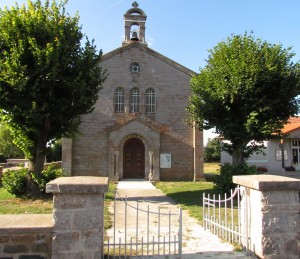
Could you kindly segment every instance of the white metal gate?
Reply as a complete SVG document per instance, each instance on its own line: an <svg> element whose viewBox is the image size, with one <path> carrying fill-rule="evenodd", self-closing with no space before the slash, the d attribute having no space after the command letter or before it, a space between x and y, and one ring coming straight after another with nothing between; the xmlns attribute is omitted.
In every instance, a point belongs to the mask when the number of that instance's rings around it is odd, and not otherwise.
<svg viewBox="0 0 300 259"><path fill-rule="evenodd" d="M180 207L177 212L174 212L165 207L158 206L156 211L151 207L140 201L132 201L126 198L122 198L116 190L113 206L113 227L106 231L106 236L104 240L104 258L118 258L122 256L122 258L139 257L157 255L178 255L180 258L182 254L182 211Z"/></svg>
<svg viewBox="0 0 300 259"><path fill-rule="evenodd" d="M242 239L248 240L248 234L241 231L241 206L240 202L241 198L240 188L239 186L235 188L235 191L231 190L229 198L225 192L224 196L212 194L212 196L209 194L205 195L205 192L203 195L203 225L205 230L208 230L212 233L229 242L239 244L246 244L246 250L248 253L248 242L242 242ZM248 216L243 214L243 220L247 220ZM245 223L247 226L248 224L246 221Z"/></svg>

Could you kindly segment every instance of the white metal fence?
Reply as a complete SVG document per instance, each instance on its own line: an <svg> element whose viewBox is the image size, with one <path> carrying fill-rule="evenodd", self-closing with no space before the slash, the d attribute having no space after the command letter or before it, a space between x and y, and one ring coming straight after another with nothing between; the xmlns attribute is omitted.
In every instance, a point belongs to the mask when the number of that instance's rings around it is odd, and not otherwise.
<svg viewBox="0 0 300 259"><path fill-rule="evenodd" d="M203 194L203 225L205 230L208 230L212 233L229 242L237 244L248 244L248 242L242 242L242 239L248 240L248 237L247 233L242 233L241 228L241 206L240 201L241 197L240 190L239 186L233 191L232 189L229 196L225 193L223 197L221 195L217 195ZM248 245L246 245L246 249L248 252ZM247 220L247 216L242 218Z"/></svg>
<svg viewBox="0 0 300 259"><path fill-rule="evenodd" d="M111 258L120 257L124 258L139 257L157 255L178 255L180 258L182 254L182 211L180 207L176 213L175 213L167 208L158 206L154 212L154 205L151 207L142 202L132 201L126 198L122 198L116 190L113 208L113 227L106 231L106 236L104 242L104 258Z"/></svg>

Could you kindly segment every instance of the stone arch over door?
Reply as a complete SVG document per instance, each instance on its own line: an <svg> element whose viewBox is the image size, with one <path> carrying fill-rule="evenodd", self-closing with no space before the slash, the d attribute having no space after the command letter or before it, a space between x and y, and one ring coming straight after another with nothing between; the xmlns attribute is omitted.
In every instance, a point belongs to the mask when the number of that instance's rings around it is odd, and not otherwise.
<svg viewBox="0 0 300 259"><path fill-rule="evenodd" d="M128 122L121 125L119 125L112 128L109 133L109 138L108 147L109 151L108 162L108 176L112 179L123 179L124 177L123 168L124 170L123 161L124 163L123 153L124 145L126 141L132 138L136 138L143 142L145 149L145 164L144 179L159 180L159 162L160 140L160 132L156 129L144 123L137 120L133 120Z"/></svg>
<svg viewBox="0 0 300 259"><path fill-rule="evenodd" d="M130 177L131 179L130 175L125 176L126 172L124 172L125 167L124 162L126 159L124 152L124 146L126 150L126 143L131 140L135 139L142 143L144 147L144 173L142 177L138 177L138 176L131 178L147 179L148 179L149 175L149 157L148 152L149 154L149 149L151 149L151 145L145 137L139 134L132 133L134 134L129 134L122 139L119 144L119 157L118 162L119 178L121 179L125 178L129 179Z"/></svg>
<svg viewBox="0 0 300 259"><path fill-rule="evenodd" d="M135 137L127 139L123 146L123 178L126 179L145 179L145 146L143 142L138 138Z"/></svg>

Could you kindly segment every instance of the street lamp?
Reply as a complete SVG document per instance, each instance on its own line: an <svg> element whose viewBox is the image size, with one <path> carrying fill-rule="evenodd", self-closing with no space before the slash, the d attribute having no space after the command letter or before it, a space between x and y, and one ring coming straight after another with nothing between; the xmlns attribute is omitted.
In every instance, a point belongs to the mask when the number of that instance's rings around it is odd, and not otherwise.
<svg viewBox="0 0 300 259"><path fill-rule="evenodd" d="M286 168L285 167L284 158L284 142L282 138L281 140L281 144L280 142L279 146L281 149L281 153L282 165L282 169Z"/></svg>

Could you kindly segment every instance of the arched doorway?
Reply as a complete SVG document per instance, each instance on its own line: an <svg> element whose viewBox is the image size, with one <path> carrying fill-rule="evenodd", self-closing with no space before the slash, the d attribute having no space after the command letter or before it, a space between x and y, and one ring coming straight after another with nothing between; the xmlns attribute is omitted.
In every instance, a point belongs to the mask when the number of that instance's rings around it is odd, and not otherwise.
<svg viewBox="0 0 300 259"><path fill-rule="evenodd" d="M144 144L140 139L136 138L131 138L126 141L123 148L123 178L131 178L135 179L140 178L144 179L145 177L145 148Z"/></svg>

